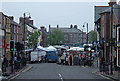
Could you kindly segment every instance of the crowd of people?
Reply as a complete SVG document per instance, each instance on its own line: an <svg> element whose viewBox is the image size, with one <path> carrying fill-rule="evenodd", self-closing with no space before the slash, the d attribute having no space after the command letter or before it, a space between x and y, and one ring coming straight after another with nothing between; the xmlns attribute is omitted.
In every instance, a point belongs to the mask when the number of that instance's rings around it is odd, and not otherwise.
<svg viewBox="0 0 120 81"><path fill-rule="evenodd" d="M68 54L65 52L60 56L59 60L60 64L65 65L84 65L85 66L86 65L91 66L93 63L94 58L91 56L91 57L87 54L86 54L72 53Z"/></svg>

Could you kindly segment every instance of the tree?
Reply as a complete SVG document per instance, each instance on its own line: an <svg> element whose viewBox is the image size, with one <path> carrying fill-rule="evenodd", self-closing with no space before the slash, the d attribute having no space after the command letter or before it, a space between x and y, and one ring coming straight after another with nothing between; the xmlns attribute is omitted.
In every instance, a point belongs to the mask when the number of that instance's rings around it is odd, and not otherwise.
<svg viewBox="0 0 120 81"><path fill-rule="evenodd" d="M35 48L36 46L38 41L38 37L41 35L40 31L35 31L34 33L33 31L28 39L28 41L27 45L30 49L32 47Z"/></svg>
<svg viewBox="0 0 120 81"><path fill-rule="evenodd" d="M89 43L92 43L93 41L97 41L97 32L96 32L92 30L91 32L90 30L88 37Z"/></svg>
<svg viewBox="0 0 120 81"><path fill-rule="evenodd" d="M47 44L49 44L54 45L59 44L63 42L64 42L64 34L60 31L62 30L54 29L53 32L48 35L47 40Z"/></svg>

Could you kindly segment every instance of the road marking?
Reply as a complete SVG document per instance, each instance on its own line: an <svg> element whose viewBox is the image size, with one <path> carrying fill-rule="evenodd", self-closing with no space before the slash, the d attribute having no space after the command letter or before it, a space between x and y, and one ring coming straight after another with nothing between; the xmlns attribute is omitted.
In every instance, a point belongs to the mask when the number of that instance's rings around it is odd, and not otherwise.
<svg viewBox="0 0 120 81"><path fill-rule="evenodd" d="M25 72L32 68L32 65L30 66L26 69L23 71L21 72Z"/></svg>
<svg viewBox="0 0 120 81"><path fill-rule="evenodd" d="M17 74L17 75L13 77L8 80L9 81L15 78L21 74Z"/></svg>
<svg viewBox="0 0 120 81"><path fill-rule="evenodd" d="M60 73L59 76L61 80L62 81L63 81L62 75Z"/></svg>
<svg viewBox="0 0 120 81"><path fill-rule="evenodd" d="M23 71L21 72L25 72L32 68L32 65L30 66L26 69ZM9 81L15 78L21 74L18 74L16 75L15 76L10 78L8 81Z"/></svg>

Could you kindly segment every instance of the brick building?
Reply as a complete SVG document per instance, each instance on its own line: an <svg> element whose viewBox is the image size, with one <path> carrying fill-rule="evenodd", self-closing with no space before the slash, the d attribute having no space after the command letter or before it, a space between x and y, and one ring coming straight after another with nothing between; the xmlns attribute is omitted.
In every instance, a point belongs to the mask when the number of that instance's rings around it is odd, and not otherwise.
<svg viewBox="0 0 120 81"><path fill-rule="evenodd" d="M62 30L60 31L64 34L65 40L64 44L69 44L67 45L72 44L72 45L78 43L80 44L85 43L86 43L86 41L87 37L86 32L82 32L81 30L77 28L77 26L76 24L73 28L73 25L70 25L70 27L59 27L59 25L56 26L58 27L53 27L49 26L49 32L51 32L55 29Z"/></svg>
<svg viewBox="0 0 120 81"><path fill-rule="evenodd" d="M25 24L24 22L24 18L22 17L19 18L19 23L22 28L22 34L25 36L21 38L25 38L25 45L28 43L28 39L31 33L33 33L33 32L38 30L39 29L35 26L34 25L33 19L32 21L30 18L31 17L25 17ZM24 23L25 25L25 33L24 30ZM25 48L28 49L28 47L26 45Z"/></svg>
<svg viewBox="0 0 120 81"><path fill-rule="evenodd" d="M2 43L4 44L2 48L3 48L3 55L5 55L6 56L8 61L10 61L11 55L10 56L9 45L9 41L11 40L15 40L13 41L22 43L22 35L21 26L17 23L14 21L14 17L12 16L8 16L4 14L1 12L0 13L0 20L1 26L4 31L4 36L2 40L3 42Z"/></svg>
<svg viewBox="0 0 120 81"><path fill-rule="evenodd" d="M118 56L117 55L116 44L115 42L117 38L117 29L116 27L117 25L120 21L119 22L120 18L119 15L120 15L119 11L120 12L119 8L120 6L120 5L116 4L116 0L110 0L109 5L110 6L102 6L104 7L100 6L95 6L96 9L94 10L97 10L99 7L101 10L100 12L96 11L95 12L96 13L95 16L96 17L95 20L95 29L97 30L98 34L98 38L99 38L98 40L101 45L102 49L101 48L100 59L104 58L105 62L106 63L107 63L110 68L111 66L111 62L115 61L114 60L114 57ZM109 74L111 69L107 69L109 70L108 72ZM99 16L99 17L97 16L98 14Z"/></svg>

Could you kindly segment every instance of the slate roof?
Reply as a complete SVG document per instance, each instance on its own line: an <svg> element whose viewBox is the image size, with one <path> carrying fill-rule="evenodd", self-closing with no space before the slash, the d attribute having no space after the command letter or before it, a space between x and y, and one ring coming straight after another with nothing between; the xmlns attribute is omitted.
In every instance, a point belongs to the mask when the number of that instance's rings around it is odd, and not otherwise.
<svg viewBox="0 0 120 81"><path fill-rule="evenodd" d="M119 24L120 22L120 5L116 4L114 4L113 7L113 13L114 13L116 18ZM109 7L109 8L101 12L100 14L108 12L111 12L112 7Z"/></svg>
<svg viewBox="0 0 120 81"><path fill-rule="evenodd" d="M51 33L54 29L59 29L60 30L64 33L79 33L83 32L79 29L73 28L50 28Z"/></svg>
<svg viewBox="0 0 120 81"><path fill-rule="evenodd" d="M20 25L14 21L12 20L10 20L10 23L16 25L20 27Z"/></svg>
<svg viewBox="0 0 120 81"><path fill-rule="evenodd" d="M34 29L38 29L38 28L30 24L26 23L26 24Z"/></svg>
<svg viewBox="0 0 120 81"><path fill-rule="evenodd" d="M95 13L94 11L94 22L95 22L101 17L99 13L100 13L105 10L109 8L109 6L95 6L94 9Z"/></svg>

